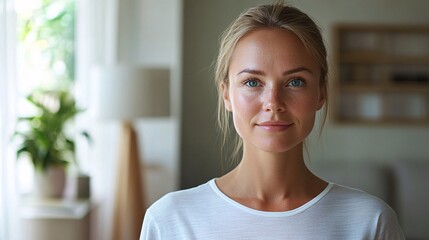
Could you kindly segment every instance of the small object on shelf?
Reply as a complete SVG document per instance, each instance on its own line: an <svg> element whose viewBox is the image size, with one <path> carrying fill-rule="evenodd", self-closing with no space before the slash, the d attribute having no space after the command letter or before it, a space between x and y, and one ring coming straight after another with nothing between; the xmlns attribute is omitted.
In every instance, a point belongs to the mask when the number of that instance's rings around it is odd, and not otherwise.
<svg viewBox="0 0 429 240"><path fill-rule="evenodd" d="M402 83L427 83L429 82L429 78L428 74L424 73L394 73L392 78L393 82Z"/></svg>
<svg viewBox="0 0 429 240"><path fill-rule="evenodd" d="M333 111L333 119L338 123L369 124L429 124L429 26L415 26L356 24L341 24L334 28L334 67L336 79L334 86L335 95Z"/></svg>
<svg viewBox="0 0 429 240"><path fill-rule="evenodd" d="M77 188L76 195L77 199L89 199L90 197L90 189L91 191L90 184L91 183L90 181L91 179L89 175L85 174L79 174L77 177Z"/></svg>

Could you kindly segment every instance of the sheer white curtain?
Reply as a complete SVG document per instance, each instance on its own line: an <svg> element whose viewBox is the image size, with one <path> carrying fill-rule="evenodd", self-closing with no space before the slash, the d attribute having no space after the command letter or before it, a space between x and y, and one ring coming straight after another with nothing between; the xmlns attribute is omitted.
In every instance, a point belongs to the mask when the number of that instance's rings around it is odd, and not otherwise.
<svg viewBox="0 0 429 240"><path fill-rule="evenodd" d="M17 195L15 183L15 159L13 147L10 141L14 128L16 116L14 111L15 107L16 86L15 75L15 53L16 39L15 16L13 2L12 0L0 0L0 239L19 239L18 213L17 206Z"/></svg>
<svg viewBox="0 0 429 240"><path fill-rule="evenodd" d="M117 32L119 4L122 1L116 0L77 0L76 33L77 52L76 53L76 76L75 95L80 106L87 109L77 120L77 129L88 129L93 139L93 144L89 146L84 143L77 143L77 158L90 174L91 178L91 197L96 211L92 211L91 224L91 239L98 240L111 239L114 188L116 176L115 175L116 159L118 155L112 146L116 146L119 126L113 125L100 124L94 117L91 106L95 90L91 81L91 69L96 65L104 65L116 62L118 49Z"/></svg>

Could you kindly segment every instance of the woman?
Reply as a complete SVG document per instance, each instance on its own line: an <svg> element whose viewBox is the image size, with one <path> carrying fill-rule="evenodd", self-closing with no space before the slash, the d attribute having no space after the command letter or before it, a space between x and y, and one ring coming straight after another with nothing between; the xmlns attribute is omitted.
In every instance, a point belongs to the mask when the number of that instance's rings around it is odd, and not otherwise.
<svg viewBox="0 0 429 240"><path fill-rule="evenodd" d="M304 163L303 152L304 141L313 129L316 114L327 102L327 68L326 51L319 29L309 17L297 9L280 3L252 8L240 15L223 35L216 70L216 82L219 88L219 124L227 132L228 118L231 114L235 129L239 136L237 150L242 149L242 157L238 166L227 174L195 188L168 194L150 207L145 216L142 230L141 239L404 239L393 210L380 200L361 191L326 182L309 171Z"/></svg>

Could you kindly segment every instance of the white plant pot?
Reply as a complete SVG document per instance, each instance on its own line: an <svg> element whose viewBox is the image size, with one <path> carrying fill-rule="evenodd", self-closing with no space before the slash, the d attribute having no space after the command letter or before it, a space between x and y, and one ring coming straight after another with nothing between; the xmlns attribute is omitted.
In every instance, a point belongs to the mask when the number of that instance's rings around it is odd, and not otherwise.
<svg viewBox="0 0 429 240"><path fill-rule="evenodd" d="M65 168L60 166L49 166L45 172L35 171L35 179L34 192L33 190L35 196L41 198L62 198L66 182L66 175Z"/></svg>

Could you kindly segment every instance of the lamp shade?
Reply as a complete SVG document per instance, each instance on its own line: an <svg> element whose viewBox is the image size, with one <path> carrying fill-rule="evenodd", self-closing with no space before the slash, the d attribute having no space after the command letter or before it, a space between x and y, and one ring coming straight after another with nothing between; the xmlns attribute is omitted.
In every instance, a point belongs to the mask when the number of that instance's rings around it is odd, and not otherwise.
<svg viewBox="0 0 429 240"><path fill-rule="evenodd" d="M168 69L164 68L147 68L134 66L120 65L115 65L111 66L97 66L92 71L92 79L95 84L95 114L98 119L109 120L122 120L129 121L140 118L155 117L165 117L170 115L170 84L169 79L170 73Z"/></svg>

